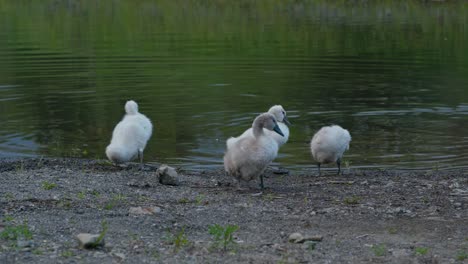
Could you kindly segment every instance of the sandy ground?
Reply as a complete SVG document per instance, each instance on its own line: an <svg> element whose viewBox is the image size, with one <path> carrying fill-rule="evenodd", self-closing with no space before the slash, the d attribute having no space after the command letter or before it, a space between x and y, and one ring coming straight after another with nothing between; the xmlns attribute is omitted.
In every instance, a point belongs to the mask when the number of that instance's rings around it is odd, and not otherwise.
<svg viewBox="0 0 468 264"><path fill-rule="evenodd" d="M135 164L125 168L117 168L104 161L71 159L26 159L22 160L0 160L0 263L468 263L468 169L419 171L367 170L345 169L343 176L336 176L329 170L320 178L315 170L304 174L277 174L267 171L265 181L266 189L261 192L253 181L250 189L238 191L222 170L198 172L179 170L180 186L170 186L159 183L155 167L147 166L141 171ZM209 227L216 224L223 226L234 225L239 227L224 250L209 232ZM104 234L105 246L97 249L81 249L75 236L80 233ZM307 238L322 241L289 242L287 237L297 231Z"/></svg>

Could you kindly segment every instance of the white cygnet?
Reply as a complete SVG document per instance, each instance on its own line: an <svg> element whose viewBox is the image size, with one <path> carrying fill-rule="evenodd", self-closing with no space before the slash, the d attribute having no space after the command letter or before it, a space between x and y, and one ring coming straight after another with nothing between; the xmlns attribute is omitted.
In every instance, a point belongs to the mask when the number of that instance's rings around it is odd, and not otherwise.
<svg viewBox="0 0 468 264"><path fill-rule="evenodd" d="M260 176L260 186L263 190L263 176L262 174L268 165L276 158L278 151L278 143L270 136L266 135L264 128L270 131L277 133L282 136L283 134L276 121L275 117L269 113L263 113L256 118L252 125L252 136L245 136L234 142L228 147L224 158L224 166L227 173L237 179L240 187L240 180L249 181L259 176Z"/></svg>
<svg viewBox="0 0 468 264"><path fill-rule="evenodd" d="M341 159L345 150L348 150L351 139L350 133L345 129L337 125L330 126L326 126L321 128L313 137L310 144L311 152L313 157L318 163L318 170L320 176L320 168L321 164L336 163L338 167L338 174L340 173L341 167Z"/></svg>
<svg viewBox="0 0 468 264"><path fill-rule="evenodd" d="M120 122L116 126L113 131L111 142L106 149L106 156L114 163L119 164L127 162L139 157L141 165L143 165L143 152L149 139L152 134L152 123L146 116L138 112L138 104L132 100L126 102L125 107L126 114Z"/></svg>

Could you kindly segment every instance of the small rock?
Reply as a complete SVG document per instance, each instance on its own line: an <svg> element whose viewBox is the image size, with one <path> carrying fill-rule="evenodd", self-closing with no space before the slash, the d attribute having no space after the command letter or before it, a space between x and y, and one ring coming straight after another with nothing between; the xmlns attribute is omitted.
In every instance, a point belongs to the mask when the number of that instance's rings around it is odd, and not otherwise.
<svg viewBox="0 0 468 264"><path fill-rule="evenodd" d="M296 232L297 233L293 233L289 235L288 241L292 243L302 243L298 241L302 241L303 243L303 237L300 233Z"/></svg>
<svg viewBox="0 0 468 264"><path fill-rule="evenodd" d="M31 240L18 240L17 243L17 247L22 248L30 248L34 246L34 242Z"/></svg>
<svg viewBox="0 0 468 264"><path fill-rule="evenodd" d="M180 184L179 180L178 179L178 175L175 169L176 168L171 167L167 165L161 165L156 172L156 173L159 177L159 181L161 184L168 185L176 186Z"/></svg>
<svg viewBox="0 0 468 264"><path fill-rule="evenodd" d="M79 246L87 249L92 248L103 247L105 244L103 237L99 242L98 239L101 236L97 234L95 234L81 233L76 236L79 242Z"/></svg>
<svg viewBox="0 0 468 264"><path fill-rule="evenodd" d="M156 213L160 213L161 212L161 208L156 206L151 206L153 207L130 207L129 209L129 213L133 215L152 215Z"/></svg>

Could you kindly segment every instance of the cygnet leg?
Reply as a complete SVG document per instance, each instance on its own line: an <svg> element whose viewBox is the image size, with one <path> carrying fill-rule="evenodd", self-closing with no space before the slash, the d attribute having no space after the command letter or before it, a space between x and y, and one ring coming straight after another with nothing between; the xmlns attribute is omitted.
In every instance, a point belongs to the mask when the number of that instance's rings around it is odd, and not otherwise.
<svg viewBox="0 0 468 264"><path fill-rule="evenodd" d="M337 175L340 175L341 169L341 159L338 159L336 163L337 163L338 168L338 172Z"/></svg>
<svg viewBox="0 0 468 264"><path fill-rule="evenodd" d="M263 191L264 187L263 174L263 173L260 175L260 187Z"/></svg>
<svg viewBox="0 0 468 264"><path fill-rule="evenodd" d="M321 169L320 171L321 164L319 163L317 164L318 168L318 173L320 177L321 175Z"/></svg>
<svg viewBox="0 0 468 264"><path fill-rule="evenodd" d="M144 150L140 149L138 151L138 156L140 160L140 167L142 170L144 166L143 163L143 151Z"/></svg>

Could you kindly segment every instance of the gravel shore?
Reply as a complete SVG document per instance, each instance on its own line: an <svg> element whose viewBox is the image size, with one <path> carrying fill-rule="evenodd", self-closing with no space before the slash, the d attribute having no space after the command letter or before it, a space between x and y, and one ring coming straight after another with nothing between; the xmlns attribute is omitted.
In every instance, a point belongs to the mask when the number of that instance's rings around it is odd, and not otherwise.
<svg viewBox="0 0 468 264"><path fill-rule="evenodd" d="M0 263L468 263L468 169L409 171L344 169L344 175L336 176L333 171L326 171L320 178L315 170L307 173L276 174L271 170L266 171L265 190L261 191L253 181L249 189L238 191L222 169L207 171L185 171L177 168L179 185L165 185L160 183L156 166L147 165L142 170L136 163L124 168L116 167L102 160L60 159L39 159L0 160ZM106 245L90 249L80 248L77 237L80 232L101 235ZM216 238L210 230L213 225L238 227L231 238Z"/></svg>

